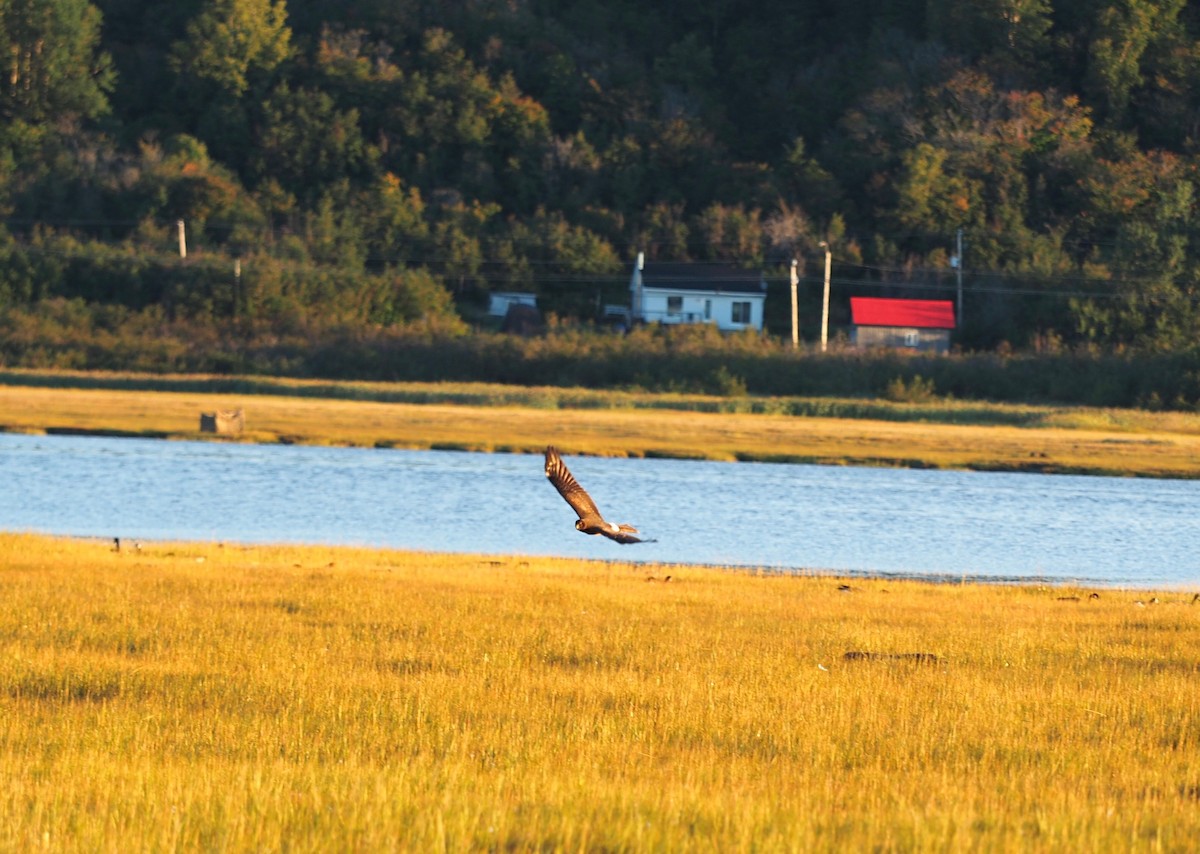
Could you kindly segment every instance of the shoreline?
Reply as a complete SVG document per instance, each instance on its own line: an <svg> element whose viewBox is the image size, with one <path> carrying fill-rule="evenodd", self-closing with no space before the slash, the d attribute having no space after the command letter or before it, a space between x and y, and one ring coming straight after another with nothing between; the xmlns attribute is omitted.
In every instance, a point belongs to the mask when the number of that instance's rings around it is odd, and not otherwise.
<svg viewBox="0 0 1200 854"><path fill-rule="evenodd" d="M576 455L975 471L1200 480L1200 418L1191 415L1037 409L1037 425L957 423L955 406L888 407L889 418L704 411L670 408L679 402L669 395L641 395L629 406L621 396L573 403L541 398L547 390L488 389L468 388L462 398L493 404L445 402L457 393L442 386L404 384L404 393L415 399L425 395L440 402L399 402L383 399L354 399L358 384L332 384L344 397L154 390L102 387L124 382L119 376L85 377L91 387L79 388L79 378L65 377L66 388L15 384L10 371L0 389L0 432L69 435L504 453L540 453L550 442ZM235 438L199 432L198 420L201 411L244 409L247 430ZM996 407L996 419L1013 416L1012 408ZM949 421L931 421L940 410ZM770 400L751 402L770 408Z"/></svg>
<svg viewBox="0 0 1200 854"><path fill-rule="evenodd" d="M969 462L958 465L939 465L925 460L887 456L828 456L804 454L738 452L731 458L725 455L708 456L702 453L672 452L655 448L635 448L616 452L572 451L573 456L582 456L685 460L733 463L832 466L1064 476L1161 479L1166 480L1200 480L1200 471L1177 472L1154 470L1131 470L1101 465L1063 465L1037 460L1027 461ZM138 431L109 428L84 428L65 426L48 426L40 428L16 428L0 423L0 434L21 435L66 436L174 441L219 442L354 448L364 450L433 451L496 454L541 455L545 447L541 444L524 446L492 445L486 442L388 442L365 444L283 436L259 438L243 438L184 431Z"/></svg>
<svg viewBox="0 0 1200 854"><path fill-rule="evenodd" d="M832 582L885 583L889 582L927 584L939 587L973 586L1077 592L1081 594L1148 593L1200 595L1200 584L1188 585L1187 581L1146 584L1111 582L1098 578L1060 578L1045 576L988 575L978 573L914 572L693 562L685 563L625 558L597 558L550 554L440 551L354 543L176 539L148 537L121 537L123 543L133 543L132 552L137 553L143 544L159 549L170 546L185 548L232 548L244 550L282 549L343 551L401 555L411 558L429 554L443 559L458 558L470 562L515 563L533 561L579 565L602 565L610 569L635 568L650 573L646 581L656 581L662 576L669 578L680 571L696 570L757 578L801 578ZM113 538L102 535L61 533L36 530L18 531L0 530L0 534L62 540L91 545L111 545Z"/></svg>

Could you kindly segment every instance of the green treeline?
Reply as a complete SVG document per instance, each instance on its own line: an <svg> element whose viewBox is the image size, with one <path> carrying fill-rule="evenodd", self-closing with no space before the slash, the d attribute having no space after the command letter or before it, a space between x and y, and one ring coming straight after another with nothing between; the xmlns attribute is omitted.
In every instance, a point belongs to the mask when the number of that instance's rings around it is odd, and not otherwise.
<svg viewBox="0 0 1200 854"><path fill-rule="evenodd" d="M723 0L655 4L625 0L419 0L287 3L282 0L0 0L0 307L8 330L50 326L66 311L140 352L156 341L238 338L238 366L276 338L308 334L315 347L344 335L402 334L450 343L480 318L490 290L530 290L558 317L590 322L600 304L627 300L628 264L639 250L652 259L738 262L768 272L768 331L787 334L787 266L801 259L801 334L812 340L820 310L820 241L833 247L833 327L847 322L849 294L954 298L956 233L963 233L964 350L1137 354L1193 352L1200 337L1200 8L1183 0L805 0L779 5ZM3 345L9 363L99 361L94 336L73 356L17 351L19 336ZM494 344L473 346L493 372ZM178 221L185 223L186 259L180 257ZM1179 399L1193 405L1200 395L1182 386Z"/></svg>

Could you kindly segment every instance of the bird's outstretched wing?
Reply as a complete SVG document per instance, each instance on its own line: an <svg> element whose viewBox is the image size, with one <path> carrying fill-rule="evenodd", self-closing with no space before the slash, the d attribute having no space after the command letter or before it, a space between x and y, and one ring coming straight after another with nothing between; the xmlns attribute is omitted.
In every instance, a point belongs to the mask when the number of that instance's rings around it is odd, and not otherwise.
<svg viewBox="0 0 1200 854"><path fill-rule="evenodd" d="M575 511L580 519L602 519L600 512L591 497L573 476L554 447L548 447L545 452L545 474L560 494Z"/></svg>
<svg viewBox="0 0 1200 854"><path fill-rule="evenodd" d="M591 497L575 479L568 469L555 448L551 446L545 450L545 474L560 494L575 511L579 518L576 524L577 530L587 534L600 534L621 544L629 544L655 541L639 538L637 529L631 525L612 523L604 519Z"/></svg>

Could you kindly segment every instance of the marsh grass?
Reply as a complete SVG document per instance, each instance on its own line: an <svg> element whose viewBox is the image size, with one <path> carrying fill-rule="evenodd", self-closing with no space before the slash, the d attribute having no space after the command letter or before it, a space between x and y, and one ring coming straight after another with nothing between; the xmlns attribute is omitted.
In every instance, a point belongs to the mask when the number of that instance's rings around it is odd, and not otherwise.
<svg viewBox="0 0 1200 854"><path fill-rule="evenodd" d="M245 441L399 448L539 453L551 441L570 453L702 459L1200 478L1200 415L941 401L927 403L811 398L722 397L461 384L333 383L318 381L0 372L0 430L195 439L212 437L198 432L199 412L242 407L246 414Z"/></svg>
<svg viewBox="0 0 1200 854"><path fill-rule="evenodd" d="M0 384L51 389L94 389L250 396L258 395L407 404L437 404L492 407L520 407L547 410L662 410L683 412L757 414L988 426L1085 428L1134 432L1162 431L1200 434L1200 414L1181 412L1153 412L1145 410L959 400L935 395L932 383L917 374L907 385L901 377L891 381L883 397L751 395L731 377L725 384L728 393L716 394L517 385L477 382L379 382L340 380L310 380L278 377L150 374L95 371L41 371L0 369Z"/></svg>
<svg viewBox="0 0 1200 854"><path fill-rule="evenodd" d="M106 543L0 534L0 849L7 850L685 850L1189 850L1200 832L1200 609L1179 591L1145 607L1150 592L1088 591L858 579L843 593L838 579L695 568L335 549L159 543L117 553ZM933 653L934 663L885 658L845 660L846 651Z"/></svg>

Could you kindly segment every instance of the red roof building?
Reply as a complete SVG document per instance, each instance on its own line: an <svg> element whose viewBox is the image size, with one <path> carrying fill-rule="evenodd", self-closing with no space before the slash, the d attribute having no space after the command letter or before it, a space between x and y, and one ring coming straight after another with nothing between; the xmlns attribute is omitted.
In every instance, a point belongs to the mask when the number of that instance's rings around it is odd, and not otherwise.
<svg viewBox="0 0 1200 854"><path fill-rule="evenodd" d="M851 297L852 342L858 347L893 347L942 353L948 352L950 332L956 327L953 301L934 300Z"/></svg>
<svg viewBox="0 0 1200 854"><path fill-rule="evenodd" d="M904 327L922 329L954 329L956 325L953 301L906 299L850 297L852 323L858 326L873 326Z"/></svg>

